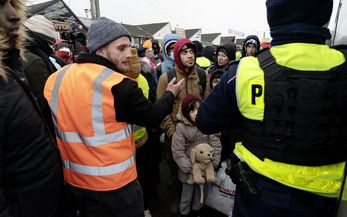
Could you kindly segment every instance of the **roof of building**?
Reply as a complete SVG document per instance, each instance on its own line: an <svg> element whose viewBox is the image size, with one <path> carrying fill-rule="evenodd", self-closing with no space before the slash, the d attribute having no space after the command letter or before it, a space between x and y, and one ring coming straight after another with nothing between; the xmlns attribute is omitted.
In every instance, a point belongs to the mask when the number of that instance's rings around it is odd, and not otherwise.
<svg viewBox="0 0 347 217"><path fill-rule="evenodd" d="M202 34L201 37L201 41L204 42L211 42L215 39L220 35L222 34L220 33L211 33L207 34Z"/></svg>
<svg viewBox="0 0 347 217"><path fill-rule="evenodd" d="M142 30L142 29L135 25L123 24L122 22L122 24L130 33L133 37L150 37L153 36L149 33ZM81 17L78 18L81 20L89 29L89 27L93 21L89 18Z"/></svg>
<svg viewBox="0 0 347 217"><path fill-rule="evenodd" d="M60 1L58 0L51 0L53 1L49 1L33 5L28 6L28 11L29 15L33 15L42 10Z"/></svg>
<svg viewBox="0 0 347 217"><path fill-rule="evenodd" d="M87 28L89 28L91 24L93 21L92 19L84 17L78 17Z"/></svg>
<svg viewBox="0 0 347 217"><path fill-rule="evenodd" d="M159 31L165 26L170 23L168 22L164 22L166 23L154 23L150 24L136 25L144 31L150 33L152 35L153 35Z"/></svg>
<svg viewBox="0 0 347 217"><path fill-rule="evenodd" d="M122 24L130 33L132 36L141 37L152 37L152 33L151 35L149 32L147 32L138 26L134 25L124 24Z"/></svg>
<svg viewBox="0 0 347 217"><path fill-rule="evenodd" d="M235 36L224 36L226 37L221 37L221 44L234 43L235 39Z"/></svg>
<svg viewBox="0 0 347 217"><path fill-rule="evenodd" d="M65 3L63 0L53 0L51 1L50 1L28 6L28 13L29 17L34 15L37 14L45 15L48 19L52 19L53 18L58 21L63 21L63 22L67 21L71 22L76 21L80 24L86 29L88 28L74 13Z"/></svg>
<svg viewBox="0 0 347 217"><path fill-rule="evenodd" d="M190 38L196 33L202 29L187 29L185 30L186 38L190 39L188 38Z"/></svg>

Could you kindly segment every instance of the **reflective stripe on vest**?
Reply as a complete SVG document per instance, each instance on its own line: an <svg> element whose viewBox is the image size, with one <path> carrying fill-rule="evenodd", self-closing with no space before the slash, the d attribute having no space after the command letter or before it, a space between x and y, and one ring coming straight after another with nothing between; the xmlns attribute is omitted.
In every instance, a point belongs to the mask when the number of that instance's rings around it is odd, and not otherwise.
<svg viewBox="0 0 347 217"><path fill-rule="evenodd" d="M56 125L57 136L65 142L70 143L84 143L85 145L95 147L109 143L111 141L119 141L127 138L131 136L132 128L131 130L131 125L127 125L129 126L119 131L109 134L101 134L91 137L81 137L78 133L74 132L63 132L57 128L57 126Z"/></svg>
<svg viewBox="0 0 347 217"><path fill-rule="evenodd" d="M72 162L67 160L63 160L63 163L64 167L68 169L77 173L94 176L105 176L119 173L131 167L135 164L135 160L133 155L129 159L118 164L107 166L101 167L91 166L87 166L75 163Z"/></svg>
<svg viewBox="0 0 347 217"><path fill-rule="evenodd" d="M98 191L104 191L117 189L136 179L135 154L135 146L132 132L131 125L124 122L117 122L115 118L114 99L111 91L111 87L122 81L125 76L117 73L105 67L94 64L74 64L65 67L61 70L53 74L47 81L45 89L45 95L53 112L58 144L63 160L65 181L72 185L82 188ZM79 82L87 87L85 91L72 84ZM69 94L76 91L80 91L81 97L77 94ZM73 107L70 111L69 106Z"/></svg>
<svg viewBox="0 0 347 217"><path fill-rule="evenodd" d="M234 151L237 156L248 164L252 169L258 173L285 185L317 194L328 197L337 197L340 189L343 175L344 162L335 164L320 166L307 166L293 165L272 161L266 158L262 161L250 152L241 144L237 144ZM270 51L275 58L278 64L299 70L318 70L325 71L342 64L345 60L343 54L324 45L318 45L298 43L290 44L272 47ZM236 93L237 101L240 113L245 117L251 120L262 121L264 117L264 95L265 91L264 78L264 73L260 67L257 59L253 57L246 57L241 59L237 72L236 83ZM298 56L303 56L306 58L295 58ZM286 53L285 56L280 54ZM329 58L321 58L325 57L329 56Z"/></svg>

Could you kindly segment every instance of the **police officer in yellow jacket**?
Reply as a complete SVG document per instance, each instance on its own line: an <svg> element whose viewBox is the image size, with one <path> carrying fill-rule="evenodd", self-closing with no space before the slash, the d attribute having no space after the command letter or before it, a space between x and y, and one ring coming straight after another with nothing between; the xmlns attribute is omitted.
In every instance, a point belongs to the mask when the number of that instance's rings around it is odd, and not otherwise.
<svg viewBox="0 0 347 217"><path fill-rule="evenodd" d="M174 79L169 84L163 96L154 105L145 97L135 81L124 75L129 69L129 60L131 56L131 37L128 31L120 24L106 18L102 17L92 23L87 34L87 45L89 52L79 56L76 63L69 65L54 73L49 77L46 83L44 93L52 112L57 136L56 137L62 160L67 193L66 204L66 216L75 216L78 209L81 217L144 217L142 192L137 179L135 156L135 143L131 125L135 124L141 126L158 127L164 117L172 112L172 105L176 96L183 87L181 82L173 85Z"/></svg>
<svg viewBox="0 0 347 217"><path fill-rule="evenodd" d="M246 57L233 65L233 70L225 74L201 106L197 118L197 127L204 133L215 133L236 124L241 131L241 141L235 145L234 153L240 161L234 165L231 172L233 179L237 184L236 197L233 212L233 217L291 217L298 216L315 217L332 216L336 208L338 195L341 189L347 152L347 92L344 88L347 84L347 62L343 53L327 46L325 42L330 36L329 30L324 27L329 21L331 15L333 0L266 0L267 16L272 38L272 49L261 52L258 57Z"/></svg>

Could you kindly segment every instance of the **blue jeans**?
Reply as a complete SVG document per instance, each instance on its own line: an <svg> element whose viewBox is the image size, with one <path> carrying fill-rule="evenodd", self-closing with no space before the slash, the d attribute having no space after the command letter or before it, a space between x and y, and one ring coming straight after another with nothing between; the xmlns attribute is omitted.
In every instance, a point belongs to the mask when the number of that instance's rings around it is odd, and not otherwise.
<svg viewBox="0 0 347 217"><path fill-rule="evenodd" d="M259 190L259 194L253 195L248 194L243 190L241 186L237 186L235 201L233 212L233 217L332 217L334 213L337 203L337 199L324 197L307 192L292 188L286 186L255 173L257 188Z"/></svg>

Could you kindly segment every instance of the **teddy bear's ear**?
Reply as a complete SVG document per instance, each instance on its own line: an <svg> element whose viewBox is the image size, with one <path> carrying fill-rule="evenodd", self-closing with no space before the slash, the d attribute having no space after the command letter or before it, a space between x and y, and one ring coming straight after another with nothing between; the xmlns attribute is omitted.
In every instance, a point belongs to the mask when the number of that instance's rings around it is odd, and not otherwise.
<svg viewBox="0 0 347 217"><path fill-rule="evenodd" d="M196 155L195 157L196 153L196 149L194 148L193 147L190 154L190 158L192 163L195 163L195 159Z"/></svg>

